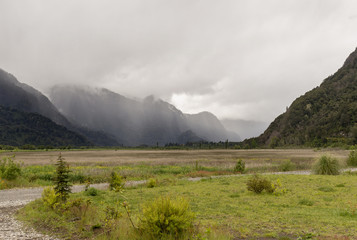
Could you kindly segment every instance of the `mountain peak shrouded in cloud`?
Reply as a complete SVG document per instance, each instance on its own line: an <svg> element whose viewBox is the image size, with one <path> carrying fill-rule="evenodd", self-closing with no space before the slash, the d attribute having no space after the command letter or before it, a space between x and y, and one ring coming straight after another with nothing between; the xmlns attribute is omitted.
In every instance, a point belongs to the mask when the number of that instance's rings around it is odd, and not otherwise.
<svg viewBox="0 0 357 240"><path fill-rule="evenodd" d="M26 2L3 0L0 4L0 27L1 31L0 46L0 66L14 74L23 82L45 93L55 84L72 83L106 88L130 97L142 97L152 94L174 105L185 113L211 111L220 119L239 119L269 122L300 94L318 85L320 80L331 74L355 45L357 38L355 27L357 23L356 12L357 2L352 0L337 1L333 0L313 1L274 0L270 1L246 0L208 1L172 0L94 1L83 0L73 1L58 1L35 0Z"/></svg>
<svg viewBox="0 0 357 240"><path fill-rule="evenodd" d="M28 125L35 116L26 113L37 113L39 117L35 117L37 122L41 122L57 131L63 130L66 136L81 139L82 144L93 144L107 146L116 146L120 145L129 146L166 144L171 143L179 143L183 144L189 141L223 141L227 140L236 141L240 140L238 135L227 131L220 122L213 114L206 112L195 114L184 114L174 106L152 95L141 100L130 99L107 89L78 85L57 85L52 88L50 95L52 102L40 92L28 85L21 83L12 75L0 69L0 105L8 108L3 111L7 117L4 121L10 121L13 117L20 116L24 129L33 127L33 132L44 131L41 127ZM33 138L42 137L47 139L47 134L35 136ZM31 144L43 144L39 141L32 140ZM70 133L67 128L77 133ZM15 108L19 113L10 110ZM13 137L9 132L8 137ZM76 141L76 146L81 141ZM86 136L92 143L86 140ZM57 126L53 121L59 124Z"/></svg>
<svg viewBox="0 0 357 240"><path fill-rule="evenodd" d="M105 89L88 90L88 87L83 88L78 86L62 86L58 85L51 89L50 96L53 102L67 118L77 124L87 128L112 134L116 138L117 142L126 146L135 146L143 144L150 145L173 143L185 143L191 139L201 139L207 141L224 141L227 139L234 141L240 140L238 135L228 132L214 115L207 112L196 114L184 114L172 105L160 99L156 99L152 96L147 97L142 100L134 100Z"/></svg>
<svg viewBox="0 0 357 240"><path fill-rule="evenodd" d="M232 131L238 133L242 140L254 137L261 135L268 126L270 124L266 122L248 120L234 119L223 119L221 121L224 126L227 130Z"/></svg>
<svg viewBox="0 0 357 240"><path fill-rule="evenodd" d="M50 100L37 90L26 84L19 82L12 74L8 73L1 69L0 70L0 104L5 106L18 109L22 111L28 112L32 112L40 114L51 119L58 124L68 126L69 122L59 113L54 105L50 101Z"/></svg>

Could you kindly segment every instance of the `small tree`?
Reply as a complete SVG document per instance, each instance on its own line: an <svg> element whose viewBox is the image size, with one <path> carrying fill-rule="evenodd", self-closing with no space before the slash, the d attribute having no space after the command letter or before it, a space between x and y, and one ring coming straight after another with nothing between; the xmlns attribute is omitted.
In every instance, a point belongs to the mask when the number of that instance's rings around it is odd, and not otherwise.
<svg viewBox="0 0 357 240"><path fill-rule="evenodd" d="M245 162L240 159L239 158L234 168L234 172L244 173L245 171Z"/></svg>
<svg viewBox="0 0 357 240"><path fill-rule="evenodd" d="M57 166L56 172L55 185L54 189L58 197L58 201L59 200L66 202L69 196L69 193L71 193L71 185L69 181L69 174L70 172L69 167L64 160L64 159L60 154L57 160L56 166Z"/></svg>
<svg viewBox="0 0 357 240"><path fill-rule="evenodd" d="M122 191L123 188L125 184L125 179L119 174L115 172L112 172L111 175L111 179L109 185L109 189L113 191L119 192Z"/></svg>

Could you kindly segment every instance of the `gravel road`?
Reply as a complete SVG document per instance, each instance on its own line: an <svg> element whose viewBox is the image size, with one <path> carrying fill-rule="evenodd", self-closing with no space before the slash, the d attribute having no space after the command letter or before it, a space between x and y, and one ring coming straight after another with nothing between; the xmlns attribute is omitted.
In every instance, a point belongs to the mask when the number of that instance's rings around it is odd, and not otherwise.
<svg viewBox="0 0 357 240"><path fill-rule="evenodd" d="M44 240L57 239L51 236L47 236L37 233L33 229L26 227L16 220L15 221L14 215L16 211L28 203L36 199L40 198L43 190L42 186L37 188L16 189L2 190L0 192L0 239L8 240L12 239L23 240ZM308 175L312 173L309 171L295 171L291 172L285 172L265 173L268 174L285 174ZM85 185L74 185L72 188L72 192L79 192L84 190ZM128 181L125 186L130 186L142 184L147 181L144 180L140 181ZM100 189L108 189L108 183L103 183L101 184L95 184L90 186ZM212 178L230 177L234 176L237 177L245 175L234 175L212 176ZM188 178L188 180L193 181L197 181L208 177L204 177L202 178ZM346 171L357 171L357 168L343 170Z"/></svg>
<svg viewBox="0 0 357 240"><path fill-rule="evenodd" d="M57 239L51 236L47 236L37 233L32 229L25 226L14 218L16 211L28 203L36 199L40 198L43 190L42 186L37 188L14 189L2 190L0 192L0 240L8 240L12 239L21 240L52 240ZM72 192L79 192L84 190L85 186L83 185L74 185L72 188ZM108 183L103 183L101 184L95 184L90 186L100 189L108 189ZM145 181L131 181L126 183L127 187L128 186L136 185L145 183Z"/></svg>

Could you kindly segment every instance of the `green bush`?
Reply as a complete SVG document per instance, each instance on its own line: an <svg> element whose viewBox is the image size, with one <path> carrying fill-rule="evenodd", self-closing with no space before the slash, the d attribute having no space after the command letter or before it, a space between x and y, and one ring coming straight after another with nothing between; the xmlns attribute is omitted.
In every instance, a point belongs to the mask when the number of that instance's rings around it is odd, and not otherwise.
<svg viewBox="0 0 357 240"><path fill-rule="evenodd" d="M96 188L92 187L89 188L85 191L86 195L91 196L97 196L99 192L98 191Z"/></svg>
<svg viewBox="0 0 357 240"><path fill-rule="evenodd" d="M151 179L148 179L147 183L147 187L149 188L153 188L157 186L157 180L153 178L149 178Z"/></svg>
<svg viewBox="0 0 357 240"><path fill-rule="evenodd" d="M14 156L10 157L4 157L0 162L0 177L7 180L14 180L19 176L21 175L21 167L19 163L15 163L13 159L14 159Z"/></svg>
<svg viewBox="0 0 357 240"><path fill-rule="evenodd" d="M263 189L264 190L269 193L273 193L274 191L271 181L258 175L255 175L249 179L247 183L247 188L248 190L258 194L262 193Z"/></svg>
<svg viewBox="0 0 357 240"><path fill-rule="evenodd" d="M357 165L357 151L351 151L347 160L347 164L348 166L352 166L356 167Z"/></svg>
<svg viewBox="0 0 357 240"><path fill-rule="evenodd" d="M272 183L271 185L272 191L273 189L273 194L279 196L277 195L281 195L287 193L288 190L284 187L283 186L279 178L278 180L277 178L276 182Z"/></svg>
<svg viewBox="0 0 357 240"><path fill-rule="evenodd" d="M194 213L189 209L189 204L187 200L181 197L174 199L172 199L168 196L164 197L161 197L152 201L144 206L142 212L142 216L140 224L140 227L143 232L147 234L153 239L165 239L169 236L176 238L178 238L192 230L195 217Z"/></svg>
<svg viewBox="0 0 357 240"><path fill-rule="evenodd" d="M56 208L55 207L57 203L57 199L58 199L55 191L53 187L45 187L42 193L42 200L45 206L52 208Z"/></svg>
<svg viewBox="0 0 357 240"><path fill-rule="evenodd" d="M279 171L285 172L288 171L292 171L296 169L296 165L292 162L291 161L290 159L283 161L279 166Z"/></svg>
<svg viewBox="0 0 357 240"><path fill-rule="evenodd" d="M78 182L81 183L85 183L85 182L87 179L87 177L82 174L84 173L76 172L74 173L73 171L69 176L69 178L70 182L74 183Z"/></svg>
<svg viewBox="0 0 357 240"><path fill-rule="evenodd" d="M236 164L234 168L234 172L244 173L245 171L245 162L240 159L239 159Z"/></svg>
<svg viewBox="0 0 357 240"><path fill-rule="evenodd" d="M110 190L118 192L121 191L124 186L125 182L125 179L119 174L115 172L112 172L111 175L110 183L109 184L109 188Z"/></svg>
<svg viewBox="0 0 357 240"><path fill-rule="evenodd" d="M338 175L340 172L340 166L338 160L329 156L324 155L322 156L321 156L315 164L313 170L314 173L320 175Z"/></svg>

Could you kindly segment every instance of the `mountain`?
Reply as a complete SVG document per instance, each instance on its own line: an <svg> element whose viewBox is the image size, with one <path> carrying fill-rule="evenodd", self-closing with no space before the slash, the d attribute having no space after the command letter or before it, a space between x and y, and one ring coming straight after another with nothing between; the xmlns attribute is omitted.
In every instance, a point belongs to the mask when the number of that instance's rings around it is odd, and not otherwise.
<svg viewBox="0 0 357 240"><path fill-rule="evenodd" d="M196 114L186 114L186 117L189 128L194 130L197 135L204 139L208 139L214 142L225 141L225 139L229 139L231 141L241 141L239 135L232 131L227 131L220 121L216 116L209 112L203 112Z"/></svg>
<svg viewBox="0 0 357 240"><path fill-rule="evenodd" d="M186 130L188 131L183 132L178 138L177 142L186 143L192 143L201 142L205 141L205 140L199 137L194 133L190 130Z"/></svg>
<svg viewBox="0 0 357 240"><path fill-rule="evenodd" d="M27 144L49 146L87 146L91 144L86 138L74 132L68 130L64 127L57 124L51 120L39 114L25 112L11 108L0 106L0 144L2 145L21 146Z"/></svg>
<svg viewBox="0 0 357 240"><path fill-rule="evenodd" d="M226 129L235 132L239 133L239 135L242 139L246 139L254 137L256 137L262 134L267 127L268 123L260 121L247 120L235 119L222 119L221 122Z"/></svg>
<svg viewBox="0 0 357 240"><path fill-rule="evenodd" d="M108 134L105 134L101 132L97 132L81 127L76 126L69 122L57 109L47 97L37 90L25 84L18 81L12 74L8 73L1 69L0 70L0 105L28 113L37 113L50 119L57 124L62 126L80 135L84 135L90 142L100 146L113 146L118 145L115 139Z"/></svg>
<svg viewBox="0 0 357 240"><path fill-rule="evenodd" d="M77 124L90 129L112 134L120 144L128 146L165 144L168 143L185 143L193 139L202 139L208 141L224 141L232 135L228 132L214 115L206 112L192 115L185 114L170 104L154 97L150 96L142 100L136 100L130 99L106 89L95 89L87 87L62 85L63 86L55 86L50 93L50 97L55 105L60 111L65 116L71 121Z"/></svg>
<svg viewBox="0 0 357 240"><path fill-rule="evenodd" d="M227 131L217 118L213 114L206 112L195 114L184 114L169 103L150 96L142 100L133 100L105 89L95 89L87 87L61 86L54 87L51 92L53 103L43 94L30 86L20 82L12 75L0 69L0 105L26 113L37 113L66 128L71 131L83 136L96 145L105 146L123 145L128 146L165 144L170 143L185 143L189 141L224 141L228 138L231 142L241 140L237 134Z"/></svg>
<svg viewBox="0 0 357 240"><path fill-rule="evenodd" d="M341 68L334 74L325 79L321 85L306 93L302 96L296 99L287 110L287 111L276 118L262 135L257 138L257 142L261 144L276 146L295 145L319 145L335 141L343 141L352 142L352 131L355 127L357 122L357 48L347 59Z"/></svg>
<svg viewBox="0 0 357 240"><path fill-rule="evenodd" d="M0 105L1 105L17 109L26 112L38 113L52 120L58 124L65 126L70 124L69 123L66 118L61 115L57 110L55 106L50 102L48 98L41 93L35 89L23 83L21 83L11 74L4 71L0 68Z"/></svg>

